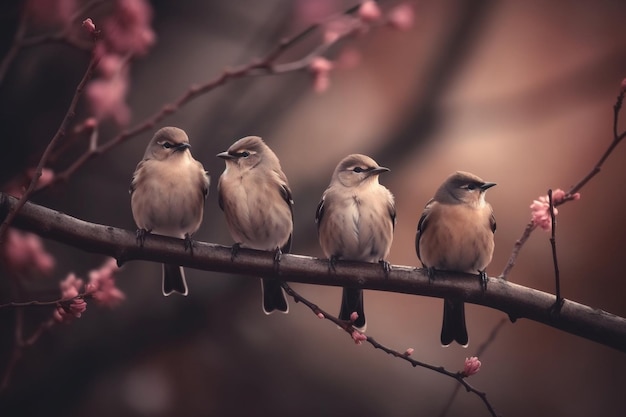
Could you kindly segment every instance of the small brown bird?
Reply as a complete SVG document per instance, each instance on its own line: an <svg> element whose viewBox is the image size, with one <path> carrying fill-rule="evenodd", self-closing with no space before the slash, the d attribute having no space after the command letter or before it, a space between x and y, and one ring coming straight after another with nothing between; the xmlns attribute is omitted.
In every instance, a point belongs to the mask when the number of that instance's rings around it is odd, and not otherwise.
<svg viewBox="0 0 626 417"><path fill-rule="evenodd" d="M225 160L226 167L218 182L219 205L224 212L230 233L235 242L233 246L233 257L240 246L256 249L276 252L275 262L279 262L281 253L290 252L293 228L293 200L287 179L281 168L279 160L273 151L258 136L249 136L236 141L228 150L216 155ZM288 305L280 282L276 280L262 279L263 303L263 310L267 315L274 311L288 313Z"/></svg>
<svg viewBox="0 0 626 417"><path fill-rule="evenodd" d="M388 189L379 183L378 176L389 169L378 165L372 158L359 154L352 154L340 161L333 174L329 185L323 194L316 213L316 220L320 245L332 267L337 259L370 262L380 262L387 273L390 267L386 259L391 247L395 223L396 213L393 195ZM366 321L363 302L363 290L345 287L343 291L339 319L349 321L352 313L356 312L358 316L353 325L362 331L366 330Z"/></svg>
<svg viewBox="0 0 626 417"><path fill-rule="evenodd" d="M142 160L137 165L130 187L132 214L138 227L137 238L142 246L146 234L151 233L181 238L185 238L185 248L191 248L191 236L200 226L203 216L204 204L208 191L210 180L201 163L194 159L190 151L191 146L187 134L181 129L174 127L164 127L155 133L148 145ZM163 294L167 296L174 292L187 295L188 291L183 268L177 265L163 264Z"/></svg>
<svg viewBox="0 0 626 417"><path fill-rule="evenodd" d="M496 223L492 208L485 200L485 191L496 184L485 181L473 174L459 171L449 176L437 190L433 199L428 202L418 223L415 243L417 254L424 267L428 268L431 278L435 269L480 274L482 281L486 283L486 268L491 261L494 249L494 235L496 228ZM458 300L444 299L444 311L441 339L442 345L447 346L455 340L462 346L467 346L469 341L465 322L464 303Z"/></svg>

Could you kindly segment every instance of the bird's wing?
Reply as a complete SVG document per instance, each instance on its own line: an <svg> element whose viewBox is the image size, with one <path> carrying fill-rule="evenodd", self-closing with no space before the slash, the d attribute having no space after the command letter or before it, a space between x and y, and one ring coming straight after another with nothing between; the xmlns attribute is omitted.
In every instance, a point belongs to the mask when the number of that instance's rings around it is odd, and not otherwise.
<svg viewBox="0 0 626 417"><path fill-rule="evenodd" d="M286 181L280 184L280 188L279 189L280 193L284 200L288 205L290 209L292 225L292 231L293 229L293 206L294 202L293 200L291 191ZM289 253L291 249L293 232L289 236L288 240L285 244L280 250L285 253Z"/></svg>
<svg viewBox="0 0 626 417"><path fill-rule="evenodd" d="M419 259L421 260L420 250L419 247L420 247L419 242L428 224L428 216L431 210L433 203L436 202L432 198L426 205L422 214L418 222L415 243L416 252Z"/></svg>

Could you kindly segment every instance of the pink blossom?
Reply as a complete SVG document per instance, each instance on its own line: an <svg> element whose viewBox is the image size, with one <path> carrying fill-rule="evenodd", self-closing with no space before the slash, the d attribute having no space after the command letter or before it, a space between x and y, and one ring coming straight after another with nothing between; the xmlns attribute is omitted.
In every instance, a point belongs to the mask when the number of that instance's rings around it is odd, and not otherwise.
<svg viewBox="0 0 626 417"><path fill-rule="evenodd" d="M58 303L54 312L53 313L53 317L56 321L61 322L71 322L75 318L80 318L87 308L87 304L83 298L76 297L67 305L63 303Z"/></svg>
<svg viewBox="0 0 626 417"><path fill-rule="evenodd" d="M353 323L357 320L359 316L357 312L352 312L350 316L350 321Z"/></svg>
<svg viewBox="0 0 626 417"><path fill-rule="evenodd" d="M481 363L479 359L476 357L465 358L464 368L462 372L462 374L466 377L468 377L478 373L481 367Z"/></svg>
<svg viewBox="0 0 626 417"><path fill-rule="evenodd" d="M88 101L95 118L100 121L111 118L119 125L123 126L127 125L130 120L130 110L125 100L129 85L128 74L128 70L124 69L118 74L108 79L104 78L92 81L87 87L86 94Z"/></svg>
<svg viewBox="0 0 626 417"><path fill-rule="evenodd" d="M363 333L360 332L356 330L354 330L351 334L352 337L355 343L355 344L359 345L363 343L362 342L367 340L367 336Z"/></svg>
<svg viewBox="0 0 626 417"><path fill-rule="evenodd" d="M541 228L545 231L550 231L552 226L549 205L549 198L546 194L545 196L541 196L530 205L533 224L536 226ZM555 206L563 201L567 195L566 192L561 189L557 189L552 192L553 205ZM580 199L580 193L575 193L570 196L571 199L576 200ZM558 215L558 209L554 207L554 215Z"/></svg>
<svg viewBox="0 0 626 417"><path fill-rule="evenodd" d="M131 54L144 55L154 43L156 37L151 27L152 13L152 7L144 0L117 0L115 9L113 14L108 17L102 24L104 36L108 51L124 55L129 53Z"/></svg>
<svg viewBox="0 0 626 417"><path fill-rule="evenodd" d="M82 26L88 33L93 34L96 32L96 27L91 18L88 18L84 20L83 19Z"/></svg>
<svg viewBox="0 0 626 417"><path fill-rule="evenodd" d="M72 18L76 8L76 4L75 0L28 0L25 5L26 12L34 24L39 26L46 27L54 26L59 24L65 26L72 23Z"/></svg>
<svg viewBox="0 0 626 417"><path fill-rule="evenodd" d="M404 353L405 356L410 356L414 353L414 349L412 348L407 348L405 352Z"/></svg>
<svg viewBox="0 0 626 417"><path fill-rule="evenodd" d="M324 314L320 312L320 313L317 314L317 317L321 319L324 319L325 318Z"/></svg>
<svg viewBox="0 0 626 417"><path fill-rule="evenodd" d="M540 196L538 200L534 200L532 204L530 205L532 218L534 225L539 227L546 231L551 230L552 225L551 221L551 217L549 207L549 201L547 196ZM558 213L558 210L554 207L554 211L555 217Z"/></svg>
<svg viewBox="0 0 626 417"><path fill-rule="evenodd" d="M119 269L115 259L109 258L99 269L91 270L89 273L89 281L86 286L85 289L86 294L90 294L98 304L109 307L114 307L125 299L125 295L120 289L116 287L115 282L114 273Z"/></svg>
<svg viewBox="0 0 626 417"><path fill-rule="evenodd" d="M390 10L388 14L388 21L391 26L397 29L402 31L406 31L412 28L414 24L415 16L413 8L410 4L406 3L402 3Z"/></svg>
<svg viewBox="0 0 626 417"><path fill-rule="evenodd" d="M78 296L79 292L83 285L82 279L77 278L74 273L70 273L64 280L60 282L60 288L62 293L61 300L69 300L74 298Z"/></svg>
<svg viewBox="0 0 626 417"><path fill-rule="evenodd" d="M19 198L23 195L36 173L36 168L29 168L24 172L11 180L4 187L4 192L17 198ZM37 190L47 186L52 182L55 176L54 171L43 167L41 175L38 180L35 190Z"/></svg>
<svg viewBox="0 0 626 417"><path fill-rule="evenodd" d="M7 267L9 271L18 276L23 276L30 273L43 274L47 275L52 272L55 265L55 260L44 248L40 237L34 234L17 230L13 228L9 228L7 232L6 241L2 248Z"/></svg>
<svg viewBox="0 0 626 417"><path fill-rule="evenodd" d="M381 16L381 11L379 7L375 1L371 0L365 0L361 5L358 11L358 16L362 21L370 23L375 22L379 20Z"/></svg>
<svg viewBox="0 0 626 417"><path fill-rule="evenodd" d="M621 82L621 90L622 92L626 92L626 78L624 78Z"/></svg>
<svg viewBox="0 0 626 417"><path fill-rule="evenodd" d="M325 58L319 56L312 59L311 63L309 64L309 68L312 73L314 77L314 92L321 93L327 90L330 84L330 79L329 74L333 67L333 63Z"/></svg>

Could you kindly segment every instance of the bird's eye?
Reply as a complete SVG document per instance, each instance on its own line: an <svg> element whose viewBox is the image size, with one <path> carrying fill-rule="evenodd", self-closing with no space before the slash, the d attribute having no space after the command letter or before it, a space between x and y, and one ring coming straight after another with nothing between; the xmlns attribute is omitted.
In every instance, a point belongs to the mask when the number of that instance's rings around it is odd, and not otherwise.
<svg viewBox="0 0 626 417"><path fill-rule="evenodd" d="M240 153L241 156L245 158L246 158L251 154L247 151L244 151Z"/></svg>
<svg viewBox="0 0 626 417"><path fill-rule="evenodd" d="M472 183L471 183L467 185L466 188L471 191L475 189L476 189L476 185Z"/></svg>
<svg viewBox="0 0 626 417"><path fill-rule="evenodd" d="M364 169L358 166L354 168L353 167L353 171L356 173L360 173L364 171Z"/></svg>
<svg viewBox="0 0 626 417"><path fill-rule="evenodd" d="M165 148L168 149L173 147L173 145L172 144L168 142L164 142L162 145L164 149Z"/></svg>

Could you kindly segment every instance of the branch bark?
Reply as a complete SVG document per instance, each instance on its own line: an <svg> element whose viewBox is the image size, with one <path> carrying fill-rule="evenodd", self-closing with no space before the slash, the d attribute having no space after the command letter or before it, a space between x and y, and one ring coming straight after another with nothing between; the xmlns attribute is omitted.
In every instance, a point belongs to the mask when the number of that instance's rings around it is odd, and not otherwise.
<svg viewBox="0 0 626 417"><path fill-rule="evenodd" d="M138 247L134 231L86 222L48 208L27 202L14 219L13 225L53 240L61 242L85 251L108 255L116 258L120 264L132 260L142 260L171 263L202 270L224 272L280 279L285 281L334 286L351 286L366 289L410 294L441 298L450 297L502 311L513 319L526 318L599 343L626 352L626 319L570 300L565 300L560 312L550 312L556 299L554 295L519 285L497 278L489 277L486 291L482 291L478 275L438 271L434 280L430 282L425 270L407 266L394 266L387 277L379 265L356 262L338 262L335 271L330 272L327 260L292 254L283 254L278 271L274 265L274 253L244 249L240 250L235 260L231 260L231 247L196 241L194 245L193 254L185 250L182 240L158 235L148 235L143 247ZM19 200L0 192L0 222Z"/></svg>

